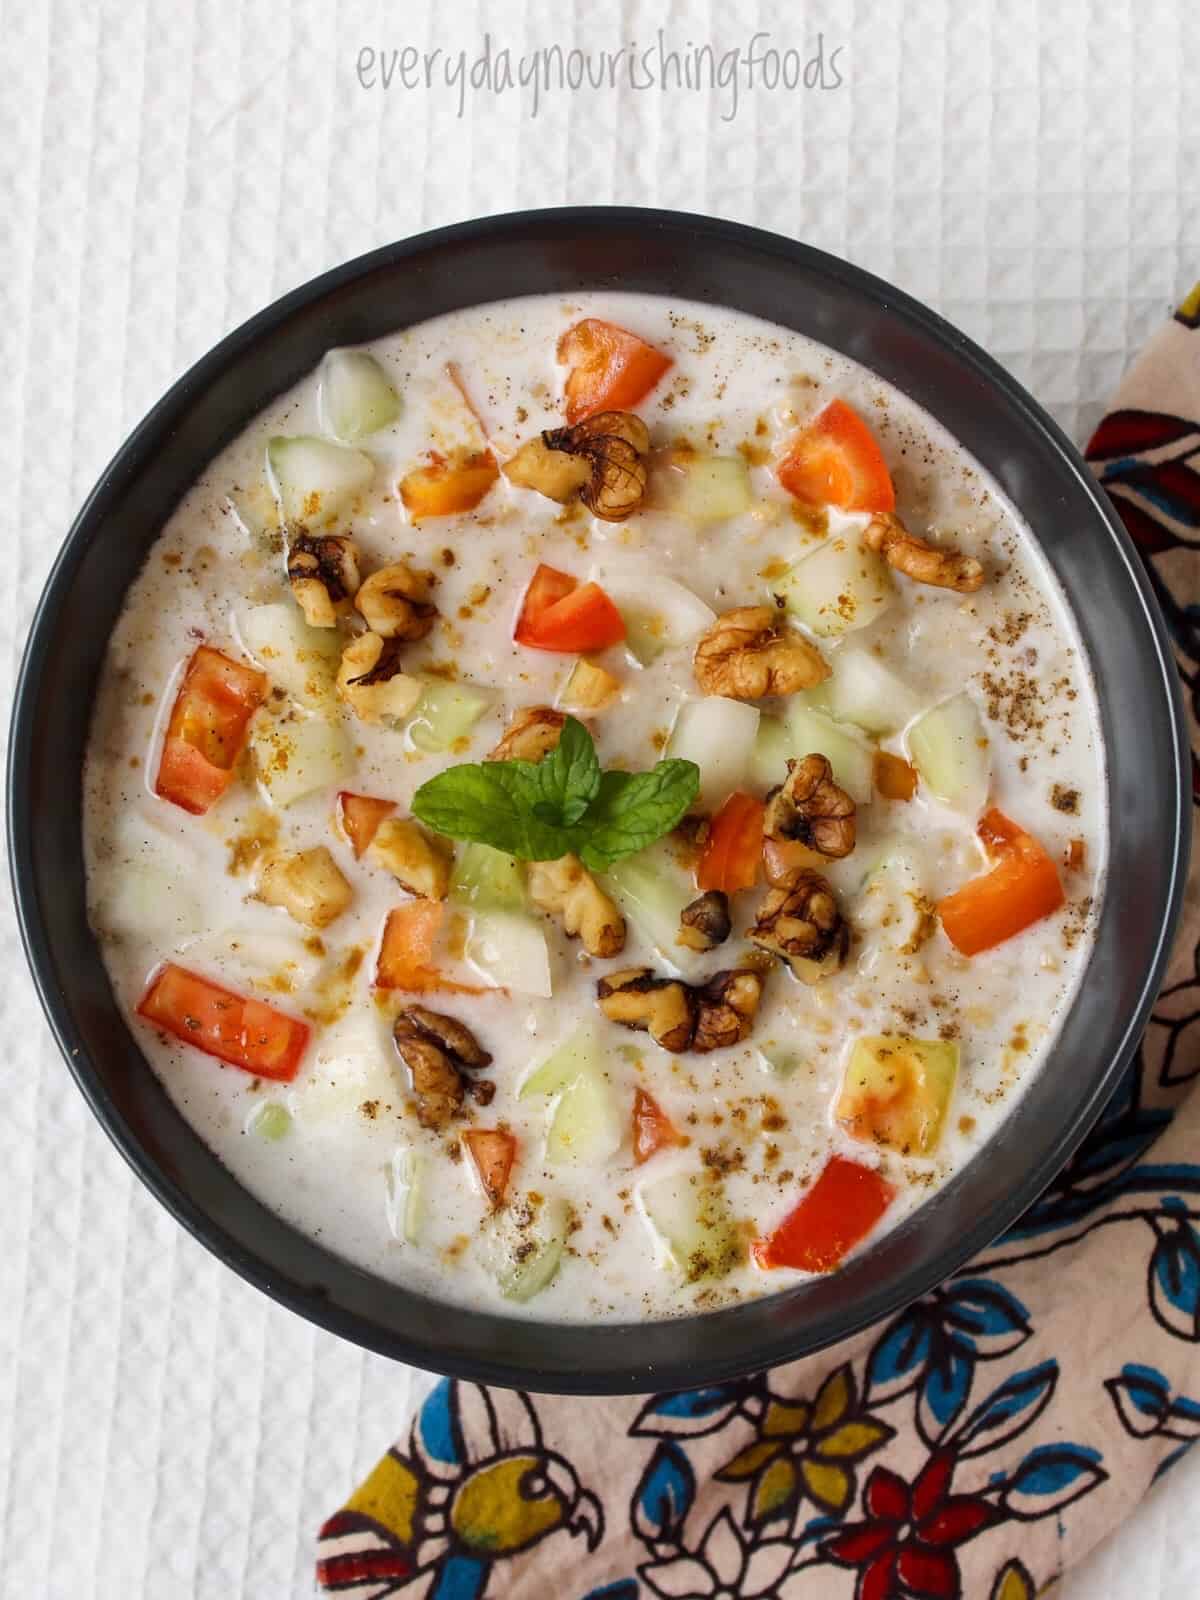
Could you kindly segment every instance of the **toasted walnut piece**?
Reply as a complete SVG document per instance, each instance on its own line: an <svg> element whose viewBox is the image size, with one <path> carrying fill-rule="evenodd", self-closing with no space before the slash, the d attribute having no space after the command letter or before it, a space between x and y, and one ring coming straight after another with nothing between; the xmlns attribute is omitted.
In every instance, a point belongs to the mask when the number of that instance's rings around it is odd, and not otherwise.
<svg viewBox="0 0 1200 1600"><path fill-rule="evenodd" d="M690 1048L695 1030L697 1006L694 991L682 981L657 978L649 968L632 968L620 971L598 981L597 993L600 1010L611 1020L631 1028L647 1031L658 1044L671 1052L680 1052Z"/></svg>
<svg viewBox="0 0 1200 1600"><path fill-rule="evenodd" d="M521 708L514 714L503 736L487 757L488 761L521 760L537 762L557 747L566 718L564 713L545 706Z"/></svg>
<svg viewBox="0 0 1200 1600"><path fill-rule="evenodd" d="M544 911L557 916L568 936L579 935L588 954L598 958L610 958L624 949L627 928L620 912L576 856L569 854L558 860L529 862L527 885L532 902Z"/></svg>
<svg viewBox="0 0 1200 1600"><path fill-rule="evenodd" d="M831 764L825 756L813 753L798 761L787 760L788 775L783 785L768 796L764 818L764 836L776 841L796 841L809 846L828 858L843 858L854 849L856 834L856 804L833 780Z"/></svg>
<svg viewBox="0 0 1200 1600"><path fill-rule="evenodd" d="M565 503L577 496L593 475L591 464L584 456L572 454L565 450L549 448L545 435L539 435L526 442L504 466L503 472L515 486L531 489L560 503Z"/></svg>
<svg viewBox="0 0 1200 1600"><path fill-rule="evenodd" d="M741 700L751 700L770 695L788 695L814 686L828 677L831 671L818 650L792 629L778 625L778 613L769 606L740 607L725 613L702 635L694 655L694 676L703 693Z"/></svg>
<svg viewBox="0 0 1200 1600"><path fill-rule="evenodd" d="M382 637L414 641L424 637L431 631L438 609L429 601L427 580L416 574L403 562L395 562L378 569L362 582L355 598L355 605L372 632Z"/></svg>
<svg viewBox="0 0 1200 1600"><path fill-rule="evenodd" d="M892 567L919 583L966 593L978 592L984 581L984 568L976 558L936 546L909 532L894 513L881 513L873 517L864 534L865 543L883 556Z"/></svg>
<svg viewBox="0 0 1200 1600"><path fill-rule="evenodd" d="M465 1093L464 1072L489 1066L492 1056L480 1047L471 1031L454 1018L419 1006L409 1006L398 1013L393 1026L393 1036L398 1052L410 1071L421 1125L435 1129L444 1128L461 1109Z"/></svg>
<svg viewBox="0 0 1200 1600"><path fill-rule="evenodd" d="M449 846L440 838L429 834L413 820L389 818L380 823L366 853L367 859L385 867L411 895L438 901L445 899L448 889L452 858Z"/></svg>
<svg viewBox="0 0 1200 1600"><path fill-rule="evenodd" d="M257 898L265 903L283 908L295 920L308 927L322 930L348 909L354 893L327 847L319 846L291 855L280 855L269 858L261 869L257 885Z"/></svg>
<svg viewBox="0 0 1200 1600"><path fill-rule="evenodd" d="M747 935L754 943L787 961L793 972L805 982L814 983L840 968L844 961L849 939L849 930L842 917L833 891L827 880L818 872L806 871L800 873L791 887L770 889L759 906L757 920Z"/></svg>
<svg viewBox="0 0 1200 1600"><path fill-rule="evenodd" d="M684 947L703 952L713 949L727 939L731 930L731 921L728 897L723 891L711 890L700 896L683 909L680 916L681 927L676 942Z"/></svg>
<svg viewBox="0 0 1200 1600"><path fill-rule="evenodd" d="M580 459L587 464L588 474L578 490L580 499L598 519L622 521L641 505L646 492L649 433L644 423L635 414L608 410L591 415L572 426L545 432L540 436L548 454Z"/></svg>
<svg viewBox="0 0 1200 1600"><path fill-rule="evenodd" d="M698 1001L697 1021L692 1047L696 1052L704 1053L739 1043L749 1036L763 991L763 977L757 972L744 967L718 973L696 992Z"/></svg>
<svg viewBox="0 0 1200 1600"><path fill-rule="evenodd" d="M356 548L352 539L341 535L313 536L301 531L294 534L288 549L287 572L290 588L311 627L334 627L346 603L360 587Z"/></svg>
<svg viewBox="0 0 1200 1600"><path fill-rule="evenodd" d="M691 986L677 979L657 978L650 968L631 968L598 980L597 993L600 1009L612 1021L647 1032L665 1049L678 1053L691 1049L701 1054L737 1043L748 1037L763 991L763 976L748 966L719 972L702 986Z"/></svg>
<svg viewBox="0 0 1200 1600"><path fill-rule="evenodd" d="M373 632L366 632L349 642L343 650L337 678L338 693L361 720L376 723L399 719L409 715L421 697L422 687L418 680L403 673L401 667L403 640L385 639Z"/></svg>

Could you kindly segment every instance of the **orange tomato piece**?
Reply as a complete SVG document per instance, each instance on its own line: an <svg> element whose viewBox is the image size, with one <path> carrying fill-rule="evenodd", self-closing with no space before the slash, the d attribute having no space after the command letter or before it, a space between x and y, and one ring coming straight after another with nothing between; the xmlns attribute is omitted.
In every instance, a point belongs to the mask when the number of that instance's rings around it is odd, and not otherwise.
<svg viewBox="0 0 1200 1600"><path fill-rule="evenodd" d="M640 1087L635 1090L632 1112L633 1147L635 1164L641 1165L660 1149L680 1145L685 1141L654 1098Z"/></svg>
<svg viewBox="0 0 1200 1600"><path fill-rule="evenodd" d="M874 436L858 413L840 399L835 399L804 429L793 438L787 455L776 470L781 486L798 499L816 506L833 505L849 511L889 512L895 509L895 491L888 468Z"/></svg>
<svg viewBox="0 0 1200 1600"><path fill-rule="evenodd" d="M337 796L337 814L342 830L352 847L355 858L360 859L372 841L380 825L396 808L395 802L356 794L349 791L340 791Z"/></svg>
<svg viewBox="0 0 1200 1600"><path fill-rule="evenodd" d="M625 624L620 612L605 591L593 581L581 585L572 576L542 564L538 567L526 593L514 633L515 641L528 647L556 653L579 653L603 649L625 639Z"/></svg>
<svg viewBox="0 0 1200 1600"><path fill-rule="evenodd" d="M509 1179L517 1151L517 1140L507 1129L471 1129L463 1133L462 1140L471 1158L480 1182L493 1210L497 1209L503 1204Z"/></svg>
<svg viewBox="0 0 1200 1600"><path fill-rule="evenodd" d="M753 886L757 879L763 850L763 823L765 808L763 802L742 791L735 791L724 802L712 820L705 847L696 871L697 886L703 891L718 890L731 894Z"/></svg>
<svg viewBox="0 0 1200 1600"><path fill-rule="evenodd" d="M449 515L474 509L489 491L499 475L498 462L489 450L468 454L455 463L435 453L428 466L412 470L401 479L399 489L402 500L414 522L427 518Z"/></svg>
<svg viewBox="0 0 1200 1600"><path fill-rule="evenodd" d="M658 382L672 364L671 358L624 328L602 319L586 318L573 325L558 339L557 360L569 366L564 389L567 422L574 423L601 410L632 410Z"/></svg>
<svg viewBox="0 0 1200 1600"><path fill-rule="evenodd" d="M1066 899L1054 861L1037 840L993 808L980 821L978 832L985 845L999 857L995 866L940 901L937 910L948 938L961 953L970 957L998 945L1058 909Z"/></svg>
<svg viewBox="0 0 1200 1600"><path fill-rule="evenodd" d="M236 994L187 969L167 962L154 974L136 1009L141 1018L203 1052L253 1075L288 1082L296 1076L311 1033L307 1024L259 1000Z"/></svg>
<svg viewBox="0 0 1200 1600"><path fill-rule="evenodd" d="M876 751L874 758L874 782L876 790L886 800L906 802L911 800L916 792L918 777L917 770L901 757L884 751Z"/></svg>
<svg viewBox="0 0 1200 1600"><path fill-rule="evenodd" d="M445 978L436 966L435 953L445 913L444 903L415 898L392 909L389 913L385 924L376 966L375 987L421 993L440 991L471 994L488 993L487 989L460 984Z"/></svg>
<svg viewBox="0 0 1200 1600"><path fill-rule="evenodd" d="M756 1264L763 1269L788 1267L826 1274L838 1266L848 1252L873 1230L894 1199L896 1191L876 1170L834 1154L806 1194L771 1234L754 1241L751 1249Z"/></svg>
<svg viewBox="0 0 1200 1600"><path fill-rule="evenodd" d="M250 719L266 697L269 681L264 673L237 662L211 646L201 645L193 652L176 696L163 744L155 786L156 794L193 814L204 814L232 782L233 769L243 748Z"/></svg>

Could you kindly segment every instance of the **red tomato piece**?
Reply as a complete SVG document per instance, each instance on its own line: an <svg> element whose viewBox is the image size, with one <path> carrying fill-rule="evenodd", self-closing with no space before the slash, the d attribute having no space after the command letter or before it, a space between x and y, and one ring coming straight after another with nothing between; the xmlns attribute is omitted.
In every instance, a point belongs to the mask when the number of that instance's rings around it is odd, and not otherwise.
<svg viewBox="0 0 1200 1600"><path fill-rule="evenodd" d="M940 901L937 909L948 938L963 955L972 956L996 946L1058 909L1066 900L1056 865L1041 843L993 807L980 821L978 832L986 847L999 857L995 866Z"/></svg>
<svg viewBox="0 0 1200 1600"><path fill-rule="evenodd" d="M578 653L601 650L625 639L625 624L620 612L605 591L593 581L579 585L575 579L552 568L539 566L527 592L514 634L515 641L528 647L559 653Z"/></svg>
<svg viewBox="0 0 1200 1600"><path fill-rule="evenodd" d="M564 389L567 422L574 423L594 413L607 410L631 411L657 383L672 364L672 359L624 328L602 319L586 318L573 325L558 339L557 360L570 366Z"/></svg>
<svg viewBox="0 0 1200 1600"><path fill-rule="evenodd" d="M396 907L388 914L377 959L375 986L381 989L395 989L421 993L439 991L472 994L480 994L493 991L452 982L437 970L435 952L446 909L444 903L414 898Z"/></svg>
<svg viewBox="0 0 1200 1600"><path fill-rule="evenodd" d="M633 1145L635 1164L641 1165L660 1149L683 1144L682 1137L654 1098L639 1086L635 1091L632 1113Z"/></svg>
<svg viewBox="0 0 1200 1600"><path fill-rule="evenodd" d="M757 1265L765 1269L792 1267L816 1273L832 1272L851 1249L873 1229L895 1198L896 1190L877 1171L836 1154L830 1158L817 1180L783 1221L769 1236L755 1240L751 1250Z"/></svg>
<svg viewBox="0 0 1200 1600"><path fill-rule="evenodd" d="M269 684L266 674L237 662L210 646L200 645L192 655L180 685L168 723L155 784L155 793L193 814L204 814L228 787L244 743L250 719L265 698Z"/></svg>
<svg viewBox="0 0 1200 1600"><path fill-rule="evenodd" d="M502 1205L517 1151L517 1141L511 1133L503 1129L470 1129L462 1135L463 1142L471 1158L482 1187L494 1211Z"/></svg>
<svg viewBox="0 0 1200 1600"><path fill-rule="evenodd" d="M846 403L836 398L803 430L793 438L786 458L776 470L781 486L798 499L817 506L832 505L848 510L880 513L895 510L895 493L891 477L877 442L862 418Z"/></svg>
<svg viewBox="0 0 1200 1600"><path fill-rule="evenodd" d="M309 1025L257 999L241 996L170 962L157 970L138 1004L137 1013L147 1021L209 1055L256 1076L287 1082L295 1077L310 1036Z"/></svg>
<svg viewBox="0 0 1200 1600"><path fill-rule="evenodd" d="M571 575L544 564L539 564L525 593L514 633L515 642L525 644L529 642L528 637L543 615L559 602L579 587L578 580Z"/></svg>
<svg viewBox="0 0 1200 1600"><path fill-rule="evenodd" d="M351 845L356 859L361 858L373 839L380 825L396 808L395 802L360 795L347 791L339 791L337 798L337 812L341 827Z"/></svg>
<svg viewBox="0 0 1200 1600"><path fill-rule="evenodd" d="M763 850L763 823L765 808L763 802L741 791L735 791L724 802L713 819L696 875L697 886L703 891L718 890L731 894L753 886L757 879Z"/></svg>

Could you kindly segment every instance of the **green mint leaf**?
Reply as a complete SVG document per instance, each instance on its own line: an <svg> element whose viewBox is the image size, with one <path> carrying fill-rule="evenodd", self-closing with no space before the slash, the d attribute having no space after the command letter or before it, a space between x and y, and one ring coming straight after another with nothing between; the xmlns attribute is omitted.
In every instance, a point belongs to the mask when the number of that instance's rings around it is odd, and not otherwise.
<svg viewBox="0 0 1200 1600"><path fill-rule="evenodd" d="M611 771L603 774L598 794L576 830L581 839L576 851L589 869L602 871L614 862L647 847L675 827L693 803L699 790L699 770L695 763L670 758L659 762L650 772L634 773Z"/></svg>
<svg viewBox="0 0 1200 1600"><path fill-rule="evenodd" d="M529 763L464 763L449 768L422 784L412 799L413 814L431 830L451 838L486 844L523 860L557 859L574 848L573 836L567 829L534 814L535 795L531 792L527 773L513 770Z"/></svg>
<svg viewBox="0 0 1200 1600"><path fill-rule="evenodd" d="M520 763L534 774L540 801L545 805L553 808L557 818L566 826L577 823L600 790L601 773L592 738L585 727L575 718L567 717L556 748L536 764Z"/></svg>

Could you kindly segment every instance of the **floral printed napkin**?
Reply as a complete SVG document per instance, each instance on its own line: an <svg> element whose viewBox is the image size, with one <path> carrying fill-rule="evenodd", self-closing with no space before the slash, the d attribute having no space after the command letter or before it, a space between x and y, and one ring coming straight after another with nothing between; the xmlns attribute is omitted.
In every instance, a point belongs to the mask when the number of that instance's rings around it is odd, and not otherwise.
<svg viewBox="0 0 1200 1600"><path fill-rule="evenodd" d="M887 1324L805 1361L704 1391L591 1401L524 1394L445 1380L432 1391L410 1432L321 1530L317 1574L321 1588L363 1600L395 1595L405 1600L652 1600L900 1600L905 1597L1029 1600L1113 1528L1200 1433L1200 1171L1200 1096L1183 1103L1200 1066L1200 889L1194 875L1168 980L1137 1057L1091 1138L1019 1225L957 1275ZM1200 285L1130 371L1086 452L1148 562L1175 640L1193 717L1194 747L1200 657Z"/></svg>

